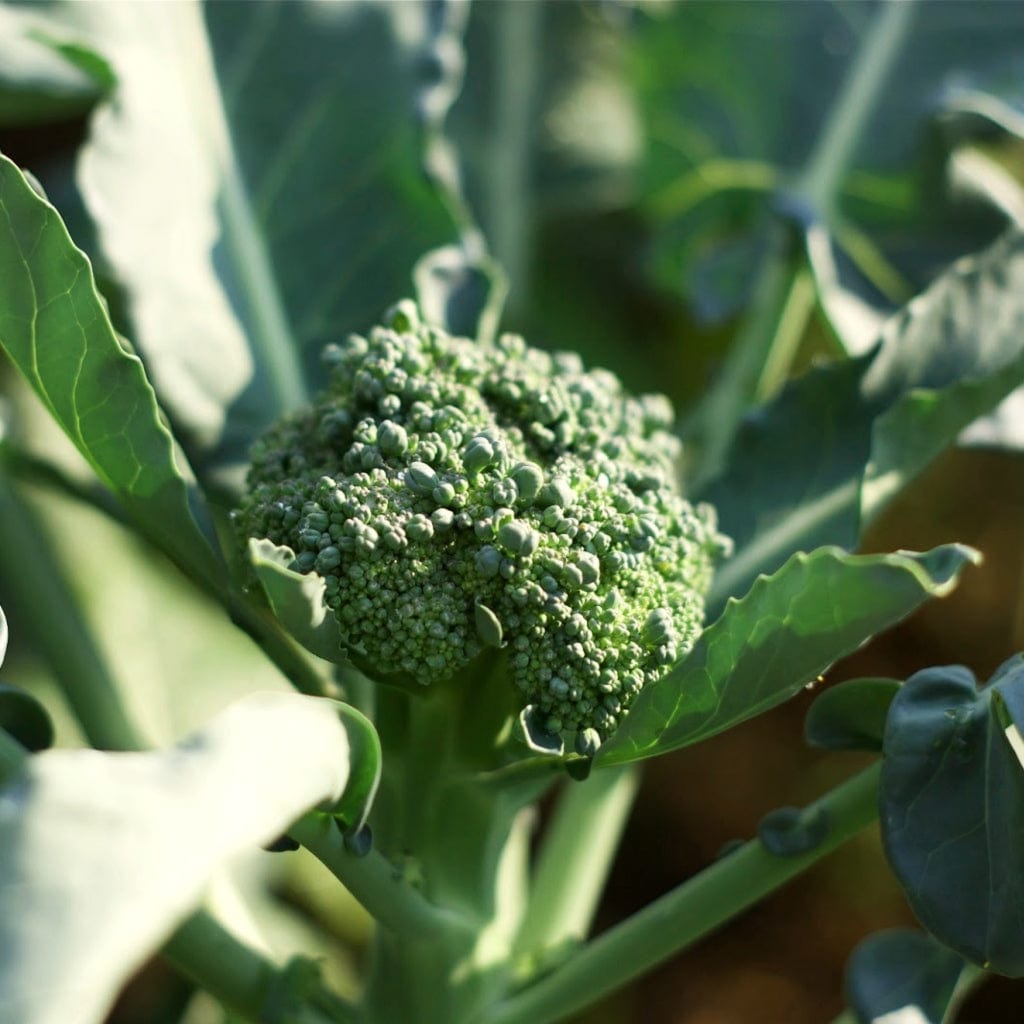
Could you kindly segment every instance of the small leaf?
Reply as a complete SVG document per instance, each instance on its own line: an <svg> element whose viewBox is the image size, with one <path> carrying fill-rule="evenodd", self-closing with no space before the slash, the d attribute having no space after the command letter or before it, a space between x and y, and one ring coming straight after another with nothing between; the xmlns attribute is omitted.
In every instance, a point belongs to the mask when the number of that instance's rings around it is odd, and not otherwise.
<svg viewBox="0 0 1024 1024"><path fill-rule="evenodd" d="M200 499L178 468L184 464L139 359L129 352L112 327L85 255L74 246L57 212L37 195L13 163L0 155L0 344L104 483L116 494L147 535L199 579L216 580L218 559L193 517Z"/></svg>
<svg viewBox="0 0 1024 1024"><path fill-rule="evenodd" d="M910 929L892 929L870 935L855 948L847 964L845 980L846 997L860 1024L894 1024L905 1019L908 1024L943 1024L958 980L964 967L962 959L929 936Z"/></svg>
<svg viewBox="0 0 1024 1024"><path fill-rule="evenodd" d="M335 710L345 728L350 750L350 760L348 781L340 798L328 808L328 812L342 823L349 834L355 835L369 832L367 821L380 781L382 766L382 753L380 739L372 723L361 713L350 705L334 701Z"/></svg>
<svg viewBox="0 0 1024 1024"><path fill-rule="evenodd" d="M43 705L31 694L21 689L4 683L0 683L0 728L8 733L30 752L37 752L51 747L54 740L54 730L52 720Z"/></svg>
<svg viewBox="0 0 1024 1024"><path fill-rule="evenodd" d="M863 678L848 680L828 688L815 699L806 716L804 731L806 742L812 746L832 750L856 750L881 751L887 712L901 684L899 680L887 678Z"/></svg>
<svg viewBox="0 0 1024 1024"><path fill-rule="evenodd" d="M825 807L810 808L784 807L770 812L760 822L757 829L758 838L769 852L777 856L798 856L813 850L827 838L830 830L830 821Z"/></svg>
<svg viewBox="0 0 1024 1024"><path fill-rule="evenodd" d="M333 663L347 663L349 660L338 623L325 602L325 580L315 573L302 574L290 569L296 557L290 548L278 546L268 540L249 539L250 561L275 616L288 632L292 636L308 650L320 657Z"/></svg>
<svg viewBox="0 0 1024 1024"><path fill-rule="evenodd" d="M978 559L977 553L960 545L947 545L921 555L905 552L890 555L852 556L832 547L808 554L797 554L773 576L759 578L745 599L730 601L720 619L704 631L694 650L666 676L641 692L623 723L597 754L597 766L634 761L696 743L771 708L794 695L839 658L851 652L875 634L898 622L931 597L943 596L952 589L963 566Z"/></svg>
<svg viewBox="0 0 1024 1024"><path fill-rule="evenodd" d="M1009 662L979 691L973 674L961 665L927 669L910 677L892 703L884 741L884 761L880 784L880 815L885 852L919 921L935 936L970 961L1010 976L1024 976L1024 929L1021 924L1021 908L1024 904L1024 767L1019 756L1020 730L1024 725L1024 660L1019 656Z"/></svg>
<svg viewBox="0 0 1024 1024"><path fill-rule="evenodd" d="M485 257L472 258L463 246L451 245L429 252L418 261L413 272L418 303L427 322L443 327L451 333L487 342L492 341L496 334L508 288L504 275L498 265Z"/></svg>
<svg viewBox="0 0 1024 1024"><path fill-rule="evenodd" d="M564 743L561 736L550 733L539 719L539 712L532 706L527 706L520 714L517 721L521 735L529 749L535 753L557 757L561 757L564 753Z"/></svg>
<svg viewBox="0 0 1024 1024"><path fill-rule="evenodd" d="M492 610L481 602L477 601L474 607L474 613L475 627L478 637L485 646L496 648L504 647L503 638L503 629L500 619Z"/></svg>
<svg viewBox="0 0 1024 1024"><path fill-rule="evenodd" d="M251 695L225 710L199 732L170 750L144 753L103 753L91 750L51 750L27 759L23 772L0 791L0 981L4 1019L29 1024L70 1021L93 1024L102 1020L120 985L200 900L204 887L215 871L237 854L273 840L309 808L342 799L353 773L360 773L347 718L339 718L334 702L282 692Z"/></svg>

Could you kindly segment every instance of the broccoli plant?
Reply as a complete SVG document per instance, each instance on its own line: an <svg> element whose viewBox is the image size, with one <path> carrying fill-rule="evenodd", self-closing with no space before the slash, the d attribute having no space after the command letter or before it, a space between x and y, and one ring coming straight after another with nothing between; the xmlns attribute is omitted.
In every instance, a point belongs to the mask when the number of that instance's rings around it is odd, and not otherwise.
<svg viewBox="0 0 1024 1024"><path fill-rule="evenodd" d="M921 928L852 936L837 1021L951 1020L989 975L1023 976L1024 668L1009 639L966 668L923 648L912 665L861 677L842 659L1006 555L983 531L980 554L951 529L888 553L873 532L950 448L1019 448L1018 390L1024 382L1024 257L1018 116L998 72L1019 60L1017 7L983 2L782 6L410 2L0 5L0 339L4 354L0 486L5 682L0 685L0 1024L100 1024L141 966L148 1024L544 1024L619 1011L605 999L695 945L872 826L881 830L874 873L894 876ZM642 766L719 735L794 698L805 700L805 739L821 750L859 752L849 776L774 792L745 825L748 836L632 913L599 912L619 855L644 844L629 828ZM679 761L682 785L716 803L716 780ZM661 850L639 849L653 879Z"/></svg>

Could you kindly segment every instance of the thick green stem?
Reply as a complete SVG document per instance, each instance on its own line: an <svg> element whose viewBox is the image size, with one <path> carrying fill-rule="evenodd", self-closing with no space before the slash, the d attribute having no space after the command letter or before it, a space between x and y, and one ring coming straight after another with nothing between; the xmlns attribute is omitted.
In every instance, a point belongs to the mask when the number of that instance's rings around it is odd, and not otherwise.
<svg viewBox="0 0 1024 1024"><path fill-rule="evenodd" d="M374 918L379 926L392 931L410 941L425 937L435 936L439 928L464 928L468 925L454 913L430 903L421 893L402 878L400 870L375 849L360 858L346 849L341 832L330 817L320 814L309 814L289 829L289 835L308 849L331 871L354 897Z"/></svg>
<svg viewBox="0 0 1024 1024"><path fill-rule="evenodd" d="M550 777L481 786L480 776L501 763L499 737L512 700L502 655L470 665L462 678L450 680L423 695L381 690L377 723L383 747L384 774L371 821L382 848L429 902L447 909L436 916L431 930L422 927L412 937L397 929L381 928L376 933L364 1004L368 1019L385 1023L415 1020L419 1024L459 1024L475 1017L505 989L511 967L511 952L524 910L529 843L534 817L531 805L551 782Z"/></svg>
<svg viewBox="0 0 1024 1024"><path fill-rule="evenodd" d="M880 764L875 765L844 783L813 804L809 812L825 815L831 826L827 837L815 849L796 856L773 856L757 839L749 842L588 944L552 973L478 1017L479 1024L546 1024L566 1018L698 941L814 864L858 833L877 817L877 789Z"/></svg>
<svg viewBox="0 0 1024 1024"><path fill-rule="evenodd" d="M147 745L126 713L123 701L64 578L63 571L39 522L39 514L25 504L4 474L0 472L0 542L5 570L4 584L13 597L15 607L25 613L15 627L24 629L49 665L91 745L100 749L121 750L143 750Z"/></svg>
<svg viewBox="0 0 1024 1024"><path fill-rule="evenodd" d="M279 968L233 936L206 911L200 909L182 924L163 948L163 955L181 972L233 1010L253 1022L270 1024L283 1019L286 1010L289 1024L346 1024L359 1020L355 1010L338 997L307 976L294 982L294 992L290 991L289 968Z"/></svg>
<svg viewBox="0 0 1024 1024"><path fill-rule="evenodd" d="M612 769L595 772L584 782L569 783L561 795L539 854L526 916L516 941L516 955L540 955L570 942L579 942L586 938L639 786L639 770L632 766L624 769Z"/></svg>

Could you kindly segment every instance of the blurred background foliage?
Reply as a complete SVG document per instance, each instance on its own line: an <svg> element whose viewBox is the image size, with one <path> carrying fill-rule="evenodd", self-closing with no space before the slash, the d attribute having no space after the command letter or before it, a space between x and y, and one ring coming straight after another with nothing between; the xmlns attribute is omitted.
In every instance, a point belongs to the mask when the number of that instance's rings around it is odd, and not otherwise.
<svg viewBox="0 0 1024 1024"><path fill-rule="evenodd" d="M503 324L541 346L572 349L619 372L632 389L668 392L696 452L707 432L707 385L728 369L732 340L756 334L766 278L783 268L775 302L786 336L744 398L760 403L809 365L870 346L880 323L957 257L979 249L1024 215L1024 5L986 0L925 0L903 4L888 73L858 120L843 113L853 67L892 5L880 1L485 0L472 4L397 2L210 4L204 17L237 165L256 211L312 383L322 343L369 325L385 305L410 290L414 262L429 248L449 243L502 265L510 283ZM172 222L192 216L188 153L202 135L169 86L157 90L137 60L138 26L105 18L83 9L5 4L0 16L60 17L65 66L42 93L22 76L13 34L0 32L0 149L36 175L94 261L113 314L161 384L186 328L215 353L225 326L146 309L138 297L147 276L186 277ZM51 554L63 567L103 658L153 743L175 738L243 690L283 683L246 640L121 528L51 485L44 468L27 461L17 496L4 484L0 500L28 502L47 528L28 550L1 549L0 601L10 614L12 647L4 674L35 686L57 716L62 744L81 740L51 676L53 637L31 635L32 614L8 575ZM828 1021L840 1011L843 963L858 939L878 928L912 921L870 832L693 953L665 965L580 1021L709 1024ZM984 677L1024 642L1021 428L1012 397L1000 417L937 463L871 528L868 550L921 549L957 539L980 548L987 560L953 595L837 667L821 685L860 675L903 677L924 666L959 661ZM709 743L651 763L601 918L616 921L710 861L729 839L750 835L769 808L806 801L859 765L856 756L813 753L801 742L808 695ZM263 857L246 867L240 882L279 946L326 956L334 983L351 990L368 922L309 859ZM124 995L111 1024L214 1024L224 1013L155 961ZM17 449L59 464L88 487L88 476L6 366L3 389L20 425ZM188 453L210 480L234 457L267 401L265 383L253 377L237 394L241 415L212 442L193 436ZM1019 1021L1024 989L1002 981L983 988L960 1017L965 1022ZM230 299L230 268L215 242L213 265ZM110 62L97 62L67 44L79 34ZM143 225L121 246L114 223Z"/></svg>

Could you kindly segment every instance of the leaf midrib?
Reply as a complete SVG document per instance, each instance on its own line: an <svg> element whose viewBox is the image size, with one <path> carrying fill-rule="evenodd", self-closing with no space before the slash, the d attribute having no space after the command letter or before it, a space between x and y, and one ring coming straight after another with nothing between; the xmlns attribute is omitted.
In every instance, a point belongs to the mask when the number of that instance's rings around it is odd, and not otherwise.
<svg viewBox="0 0 1024 1024"><path fill-rule="evenodd" d="M176 8L190 13L179 18L175 41L177 52L187 71L188 94L185 100L192 109L201 142L210 149L212 163L219 173L222 237L228 257L241 285L241 298L246 314L241 318L257 365L263 367L277 415L298 408L308 400L297 344L272 267L272 263L234 145L223 94L217 78L208 35L199 7Z"/></svg>

